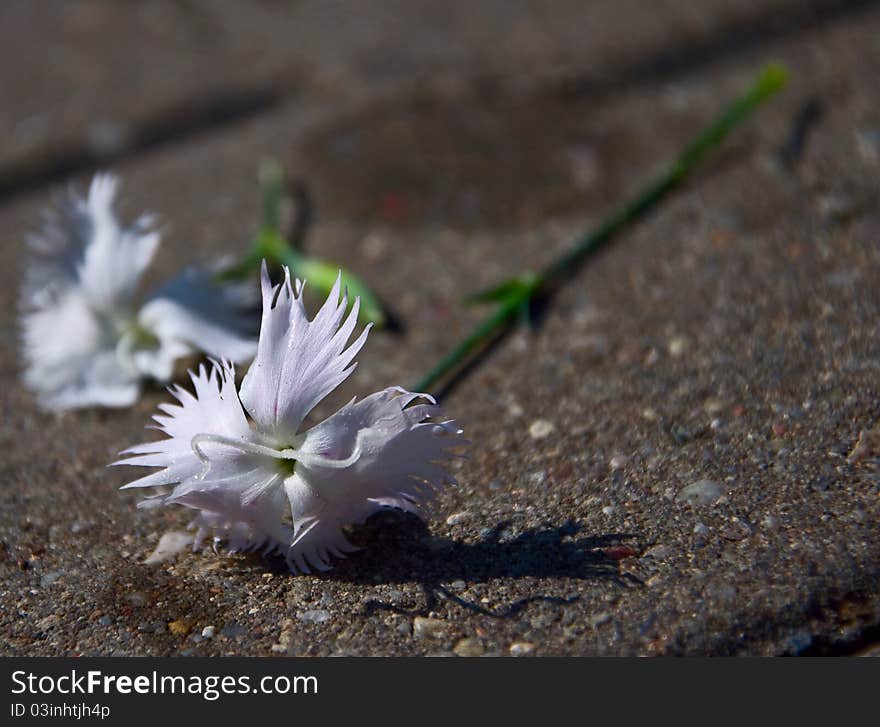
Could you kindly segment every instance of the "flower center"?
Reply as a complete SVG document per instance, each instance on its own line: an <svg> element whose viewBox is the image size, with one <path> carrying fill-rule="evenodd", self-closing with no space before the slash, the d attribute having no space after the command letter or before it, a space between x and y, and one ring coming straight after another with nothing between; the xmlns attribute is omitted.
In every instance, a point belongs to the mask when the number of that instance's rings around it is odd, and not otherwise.
<svg viewBox="0 0 880 727"><path fill-rule="evenodd" d="M117 340L122 341L124 349L130 351L159 348L161 341L155 333L141 324L135 315L127 312L117 311L107 317L111 329Z"/></svg>
<svg viewBox="0 0 880 727"><path fill-rule="evenodd" d="M157 348L160 344L160 340L153 332L134 322L127 330L128 335L130 335L135 348Z"/></svg>
<svg viewBox="0 0 880 727"><path fill-rule="evenodd" d="M286 478L291 476L295 473L296 465L296 459L279 459L276 463L279 472Z"/></svg>
<svg viewBox="0 0 880 727"><path fill-rule="evenodd" d="M229 447L243 453L267 457L276 460L280 471L288 476L294 474L296 464L299 463L306 467L319 467L335 469L347 468L356 463L361 455L361 444L358 440L351 455L344 459L336 459L301 449L286 448L281 450L244 439L206 433L194 435L191 441L192 450L206 466L202 478L211 470L211 459L203 448L205 444L213 443Z"/></svg>

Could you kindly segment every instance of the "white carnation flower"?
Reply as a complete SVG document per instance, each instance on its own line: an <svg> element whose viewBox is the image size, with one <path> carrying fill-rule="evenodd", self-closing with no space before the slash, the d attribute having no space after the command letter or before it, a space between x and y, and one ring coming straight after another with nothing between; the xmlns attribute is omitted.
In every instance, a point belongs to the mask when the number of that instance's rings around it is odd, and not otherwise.
<svg viewBox="0 0 880 727"><path fill-rule="evenodd" d="M141 276L150 263L161 239L146 214L127 227L122 226L114 210L117 182L114 176L104 174L94 177L86 200L72 194L62 199L57 209L49 211L42 231L28 239L31 254L21 295L23 353L26 361L25 382L37 395L44 408L63 409L93 405L126 406L136 402L144 376L169 381L175 360L199 350L218 357L244 362L255 354L256 342L244 334L249 324L243 312L248 301L247 289L240 285L217 285L213 270L190 268L152 294L138 307L133 300Z"/></svg>
<svg viewBox="0 0 880 727"><path fill-rule="evenodd" d="M326 420L303 432L298 431L309 412L351 374L356 364L352 361L366 340L369 326L347 347L357 321L359 298L346 319L347 295L340 300L340 279L313 320L309 321L303 304L300 280L292 285L288 269L282 284L272 287L264 262L262 270L263 315L257 354L237 393L231 363L214 363L191 374L195 394L176 387L170 390L180 403L160 405L164 414L153 417L168 438L135 446L121 453L128 456L114 463L163 468L127 485L122 489L174 485L173 490L141 504L180 504L199 511L194 521L197 548L208 533L213 533L215 543L227 538L231 551L261 547L283 555L293 571L327 570L331 559L353 550L343 533L344 526L362 522L381 507L399 507L417 513L438 488L455 482L445 466L462 432L442 414L432 397L393 387L350 402Z"/></svg>

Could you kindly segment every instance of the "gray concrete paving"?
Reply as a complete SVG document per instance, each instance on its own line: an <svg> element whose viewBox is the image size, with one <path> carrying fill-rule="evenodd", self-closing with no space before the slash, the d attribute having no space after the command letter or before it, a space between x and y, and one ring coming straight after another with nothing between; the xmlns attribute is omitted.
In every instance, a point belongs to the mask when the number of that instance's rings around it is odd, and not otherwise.
<svg viewBox="0 0 880 727"><path fill-rule="evenodd" d="M28 143L7 133L0 168L8 192L0 209L9 262L0 271L2 310L0 466L0 650L6 654L490 654L728 654L855 653L872 645L880 622L877 453L847 457L880 417L878 252L880 172L880 9L865 3L702 5L617 4L462 4L447 12L424 4L380 4L355 21L347 4L299 3L284 13L272 2L214 10L215 4L153 5L141 16L78 3L71 37L45 10L9 5L1 46L35 81L0 64L18 101L3 104L3 129L47 113L53 121ZM288 576L280 564L255 557L184 553L164 564L143 564L163 534L186 526L185 511L137 511L135 495L116 491L127 475L105 467L119 449L144 439L143 427L165 393L153 389L131 410L46 415L18 382L15 307L24 237L49 199L49 184L87 180L91 156L65 170L57 151L86 148L90 128L104 117L147 129L185 97L206 98L227 88L271 88L273 101L226 125L206 124L160 143L118 149L128 212L153 209L167 222L156 278L189 260L242 250L259 216L256 167L262 156L277 156L314 191L318 216L308 247L325 258L340 260L374 286L406 325L403 334L373 333L352 379L315 414L329 414L339 402L393 383L411 385L468 330L479 314L459 305L461 296L549 259L649 177L769 59L789 64L794 82L684 189L582 272L554 299L537 331L515 333L442 401L474 444L456 473L462 485L442 498L428 523L391 513L377 516L351 536L367 549L322 576ZM797 119L812 100L821 111L797 153L788 152ZM51 39L45 59L31 49L27 37ZM144 34L154 12L161 44ZM201 20L172 23L183 11Z"/></svg>

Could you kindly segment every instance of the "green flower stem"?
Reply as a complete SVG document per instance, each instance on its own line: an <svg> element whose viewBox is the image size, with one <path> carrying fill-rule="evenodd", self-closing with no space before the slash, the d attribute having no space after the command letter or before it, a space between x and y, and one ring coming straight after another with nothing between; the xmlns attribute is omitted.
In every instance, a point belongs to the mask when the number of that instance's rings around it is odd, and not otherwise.
<svg viewBox="0 0 880 727"><path fill-rule="evenodd" d="M580 269L586 259L601 249L626 227L646 215L688 176L705 156L724 141L726 137L762 104L787 84L787 72L783 67L773 64L764 68L747 91L724 110L721 115L692 140L666 169L634 198L615 211L595 230L578 239L571 248L537 274L527 274L506 282L487 292L473 297L472 300L496 302L497 309L480 323L414 387L414 391L428 391L451 372L461 368L469 358L505 332L520 314L527 310L536 297L548 294Z"/></svg>
<svg viewBox="0 0 880 727"><path fill-rule="evenodd" d="M528 290L524 289L517 295L509 297L499 302L496 311L475 327L469 335L464 339L426 375L424 379L411 390L417 392L425 392L450 371L461 366L472 353L484 347L501 334L514 322L517 316L524 313L535 289Z"/></svg>
<svg viewBox="0 0 880 727"><path fill-rule="evenodd" d="M288 266L292 275L308 281L309 285L326 295L330 292L340 272L340 266L322 261L298 250L285 238L280 229L281 221L281 205L287 193L287 183L281 166L275 161L263 163L260 172L263 206L263 217L262 226L248 251L241 260L221 273L223 279L241 279L258 269L264 259L270 264ZM349 291L349 306L357 296L361 298L359 318L363 322L370 322L380 327L386 324L387 317L382 306L364 282L344 268L341 272L343 285Z"/></svg>

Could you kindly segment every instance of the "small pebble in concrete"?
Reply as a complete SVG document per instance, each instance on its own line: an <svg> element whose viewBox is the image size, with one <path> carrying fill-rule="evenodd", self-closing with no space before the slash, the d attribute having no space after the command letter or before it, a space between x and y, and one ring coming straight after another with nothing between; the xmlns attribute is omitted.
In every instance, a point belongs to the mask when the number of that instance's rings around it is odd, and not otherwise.
<svg viewBox="0 0 880 727"><path fill-rule="evenodd" d="M40 587L45 587L53 585L63 574L63 571L55 571L44 574L41 578L40 581Z"/></svg>
<svg viewBox="0 0 880 727"><path fill-rule="evenodd" d="M659 544L652 547L645 552L642 557L647 558L663 559L671 555L672 549L669 545Z"/></svg>
<svg viewBox="0 0 880 727"><path fill-rule="evenodd" d="M418 638L441 638L446 634L447 623L439 619L420 617L415 617L413 621L413 635Z"/></svg>
<svg viewBox="0 0 880 727"><path fill-rule="evenodd" d="M855 445L849 453L847 458L850 463L855 463L879 457L880 455L880 424L870 429L864 429L860 432L859 437Z"/></svg>
<svg viewBox="0 0 880 727"><path fill-rule="evenodd" d="M457 642L453 648L453 653L461 657L476 657L481 656L484 652L484 648L477 639L469 638L464 638Z"/></svg>
<svg viewBox="0 0 880 727"><path fill-rule="evenodd" d="M685 502L692 505L710 505L714 503L723 495L723 491L719 484L712 480L704 479L693 483L685 487L679 491L676 497L676 501Z"/></svg>
<svg viewBox="0 0 880 727"><path fill-rule="evenodd" d="M446 523L449 525L458 525L465 522L470 519L471 516L469 512L465 511L461 511L453 514L446 518Z"/></svg>
<svg viewBox="0 0 880 727"><path fill-rule="evenodd" d="M522 656L531 653L535 647L533 643L529 642L513 642L509 648L509 653L513 656Z"/></svg>
<svg viewBox="0 0 880 727"><path fill-rule="evenodd" d="M688 340L682 336L678 336L670 339L668 346L669 355L675 358L679 358L684 355L688 347Z"/></svg>
<svg viewBox="0 0 880 727"><path fill-rule="evenodd" d="M146 564L152 564L161 563L172 559L178 554L189 547L193 542L193 534L182 531L169 531L162 535L155 549L147 558L144 562Z"/></svg>
<svg viewBox="0 0 880 727"><path fill-rule="evenodd" d="M598 552L600 552L606 557L613 560L623 560L638 555L638 551L631 547L624 545L617 545L598 549Z"/></svg>
<svg viewBox="0 0 880 727"><path fill-rule="evenodd" d="M529 434L532 438L537 440L546 438L555 431L555 425L550 421L543 419L538 419L533 421L529 428Z"/></svg>
<svg viewBox="0 0 880 727"><path fill-rule="evenodd" d="M214 637L216 632L216 628L212 625L208 625L202 629L201 636L206 639L210 639Z"/></svg>
<svg viewBox="0 0 880 727"><path fill-rule="evenodd" d="M714 398L705 399L703 406L707 414L711 415L715 415L724 410L724 403L720 399Z"/></svg>
<svg viewBox="0 0 880 727"><path fill-rule="evenodd" d="M331 620L332 616L330 612L326 610L321 609L319 610L310 610L299 612L297 614L297 618L301 621L313 623L323 623Z"/></svg>
<svg viewBox="0 0 880 727"><path fill-rule="evenodd" d="M194 624L188 619L178 619L167 623L168 629L174 636L184 636L188 635Z"/></svg>
<svg viewBox="0 0 880 727"><path fill-rule="evenodd" d="M626 466L628 459L625 455L621 454L617 454L610 459L609 466L611 470L619 470Z"/></svg>

